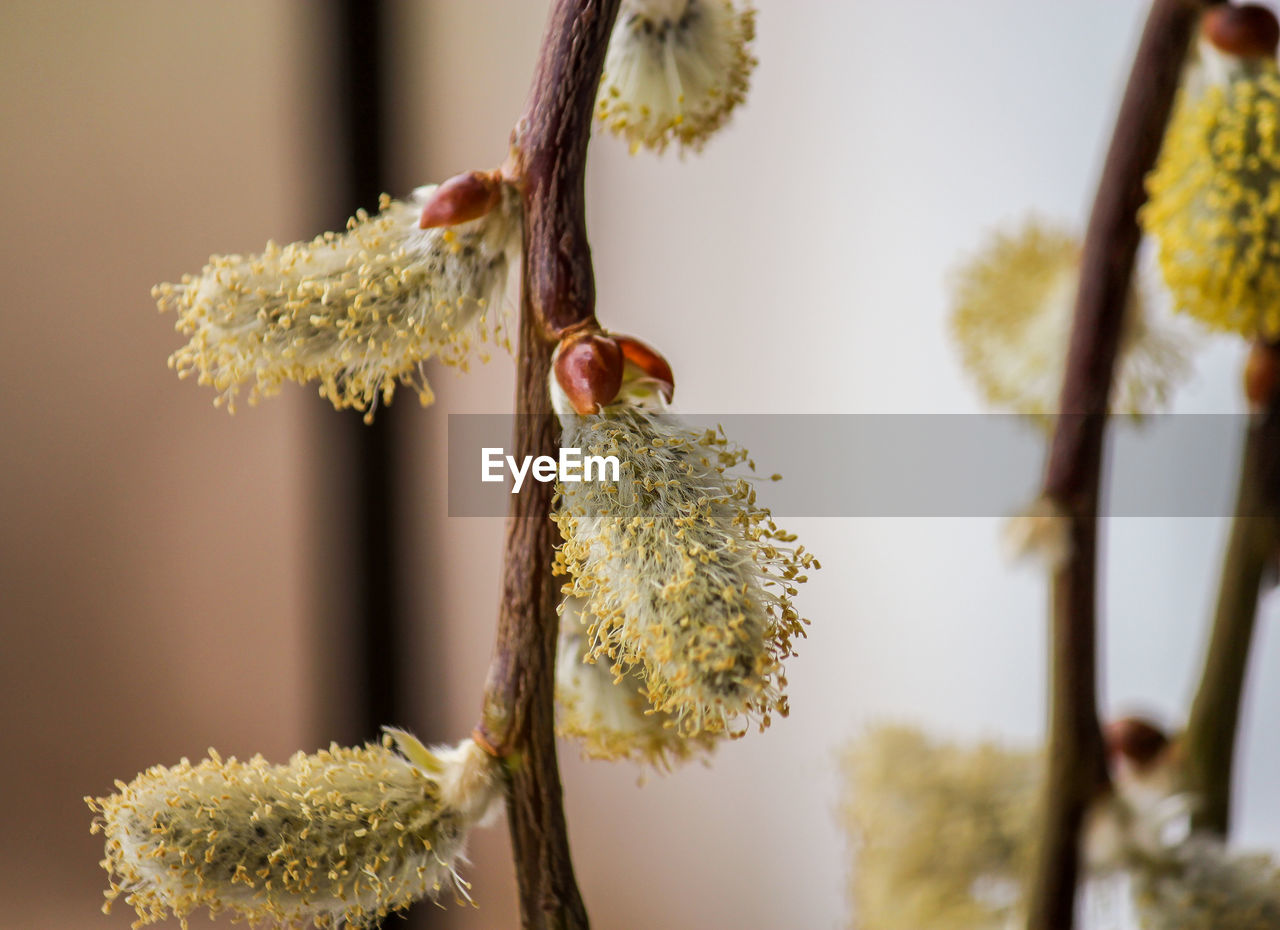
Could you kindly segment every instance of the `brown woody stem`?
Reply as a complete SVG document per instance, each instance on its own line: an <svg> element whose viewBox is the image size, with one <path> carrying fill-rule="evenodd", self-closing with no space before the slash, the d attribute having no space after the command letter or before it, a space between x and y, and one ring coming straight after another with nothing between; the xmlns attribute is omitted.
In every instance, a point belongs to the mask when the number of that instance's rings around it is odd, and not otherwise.
<svg viewBox="0 0 1280 930"><path fill-rule="evenodd" d="M525 218L523 311L532 311L548 336L555 337L593 322L595 294L591 253L586 233L584 175L596 97L609 37L621 0L555 0L526 109L513 134L513 164L524 189Z"/></svg>
<svg viewBox="0 0 1280 930"><path fill-rule="evenodd" d="M1248 662L1265 567L1275 557L1280 540L1280 521L1277 517L1277 466L1280 461L1280 405L1274 399L1265 413L1251 425L1244 446L1235 512L1223 565L1213 625L1200 684L1191 709L1184 739L1184 788L1197 799L1192 818L1193 827L1226 837L1230 825L1232 773L1237 733Z"/></svg>
<svg viewBox="0 0 1280 930"><path fill-rule="evenodd" d="M514 446L516 456L556 455L560 428L550 409L548 388L551 354L561 333L594 323L594 279L585 225L584 171L595 101L610 33L621 0L554 0L526 110L514 132L507 177L523 191L524 227ZM552 485L534 482L513 499L507 526L496 646L476 736L480 743L505 762L510 775L507 803L523 928L530 930L585 930L589 924L570 859L554 735L554 682L558 586L551 572L557 532L551 520Z"/></svg>
<svg viewBox="0 0 1280 930"><path fill-rule="evenodd" d="M1096 665L1096 579L1097 523L1106 417L1129 284L1140 236L1137 213L1145 199L1144 178L1156 160L1190 41L1206 2L1199 0L1154 0L1126 89L1085 238L1079 287L1060 408L1050 450L1043 495L1060 505L1070 521L1071 555L1052 579L1051 680L1048 763L1041 849L1028 894L1029 930L1072 930L1080 863L1080 839L1087 808L1109 785L1104 745L1097 710Z"/></svg>

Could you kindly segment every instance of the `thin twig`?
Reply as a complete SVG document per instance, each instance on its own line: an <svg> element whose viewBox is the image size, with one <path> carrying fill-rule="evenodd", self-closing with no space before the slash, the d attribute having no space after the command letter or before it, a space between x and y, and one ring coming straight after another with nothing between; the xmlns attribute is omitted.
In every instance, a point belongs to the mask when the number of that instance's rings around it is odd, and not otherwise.
<svg viewBox="0 0 1280 930"><path fill-rule="evenodd" d="M1128 287L1140 237L1136 214L1145 199L1144 179L1157 157L1191 37L1206 3L1201 0L1154 0L1128 83L1093 208L1084 245L1080 281L1060 408L1042 494L1059 504L1070 519L1071 555L1053 577L1049 749L1042 843L1028 898L1029 930L1072 930L1078 876L1081 828L1089 805L1109 784L1096 698L1096 536L1105 424Z"/></svg>
<svg viewBox="0 0 1280 930"><path fill-rule="evenodd" d="M1264 571L1268 562L1275 558L1280 540L1280 520L1277 513L1278 466L1280 462L1280 403L1273 399L1268 410L1250 426L1243 452L1236 507L1223 565L1213 626L1200 684L1189 715L1184 741L1184 788L1197 800L1192 819L1193 827L1226 837L1230 824L1232 775L1239 718Z"/></svg>
<svg viewBox="0 0 1280 930"><path fill-rule="evenodd" d="M553 5L526 110L514 132L507 174L522 190L524 207L523 270L517 368L515 456L556 455L560 432L549 405L548 377L555 340L565 332L594 323L594 279L585 224L584 171L594 105L609 37L621 0L557 0ZM589 921L574 877L565 825L554 735L554 680L558 586L551 574L556 531L550 519L553 489L550 484L532 483L512 503L507 528L497 641L476 738L506 763L510 776L507 806L524 930L585 930Z"/></svg>

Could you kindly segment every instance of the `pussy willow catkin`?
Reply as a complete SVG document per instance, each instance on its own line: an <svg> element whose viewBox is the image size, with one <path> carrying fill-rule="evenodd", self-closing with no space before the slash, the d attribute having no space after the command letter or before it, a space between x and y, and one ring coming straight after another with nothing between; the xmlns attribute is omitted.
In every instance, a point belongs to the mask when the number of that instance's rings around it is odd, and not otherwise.
<svg viewBox="0 0 1280 930"><path fill-rule="evenodd" d="M519 195L505 186L495 208L479 219L449 227L419 229L419 214L436 187L423 187L406 202L383 197L378 215L356 214L343 234L327 233L312 240L280 247L270 243L260 256L214 256L200 274L153 289L160 308L177 312L177 329L191 338L169 361L182 377L191 375L220 392L215 402L233 406L240 387L249 386L249 402L277 393L284 381L317 382L321 394L336 406L372 411L378 402L390 402L398 382L416 391L423 404L433 399L421 366L429 358L464 367L475 343L496 327L491 308L502 299L510 261L520 241Z"/></svg>
<svg viewBox="0 0 1280 930"><path fill-rule="evenodd" d="M1021 882L1034 857L1041 761L1035 754L1011 751L989 744L967 747L934 742L916 729L884 726L872 731L849 749L844 763L849 780L845 814L856 853L851 888L860 925L893 930L1002 930L1018 917Z"/></svg>
<svg viewBox="0 0 1280 930"><path fill-rule="evenodd" d="M450 888L465 896L465 886L455 872L471 827L484 818L500 791L496 762L468 739L454 748L427 748L405 732L392 731L383 744L351 749L336 747L310 755L298 753L286 765L271 765L259 756L244 762L214 754L194 765L184 759L174 767L154 766L107 797L85 800L98 816L93 829L106 837L104 866L112 877L107 904L121 897L139 914L136 926L159 921L171 914L186 924L186 916L201 908L250 921L270 921L289 926L368 926L417 899Z"/></svg>
<svg viewBox="0 0 1280 930"><path fill-rule="evenodd" d="M672 714L655 710L648 698L644 677L636 667L626 668L605 658L589 661L589 625L584 619L580 600L571 596L564 602L556 672L557 733L578 742L585 757L608 760L626 759L667 771L675 764L713 749L717 741L714 735L706 732L693 738L682 735Z"/></svg>
<svg viewBox="0 0 1280 930"><path fill-rule="evenodd" d="M1032 218L1016 230L994 234L953 276L951 329L965 367L991 406L1035 418L1057 414L1080 275L1081 243L1077 235ZM1135 415L1156 412L1165 404L1175 385L1189 373L1188 344L1167 326L1160 325L1138 287L1129 289L1111 403L1114 412Z"/></svg>
<svg viewBox="0 0 1280 930"><path fill-rule="evenodd" d="M1280 74L1273 59L1218 56L1209 60L1216 66L1213 76L1198 75L1180 92L1155 170L1146 179L1150 199L1139 215L1144 230L1157 241L1160 267L1176 307L1215 329L1270 339L1280 336Z"/></svg>
<svg viewBox="0 0 1280 930"><path fill-rule="evenodd" d="M1272 930L1280 925L1280 868L1270 856L1258 854L1251 855L1230 851L1217 839L1193 836L1187 841L1146 857L1132 872L1134 904L1142 926L1160 930Z"/></svg>
<svg viewBox="0 0 1280 930"><path fill-rule="evenodd" d="M755 34L754 9L725 0L623 0L609 45L596 107L597 118L606 128L629 142L633 153L642 146L661 152L671 141L696 150L727 121L734 108L744 100L750 76L756 62L747 49Z"/></svg>
<svg viewBox="0 0 1280 930"><path fill-rule="evenodd" d="M768 510L758 504L752 482L733 473L748 455L716 431L693 429L658 411L661 401L631 365L619 399L595 415L577 416L563 400L559 402L565 445L581 448L585 454L616 457L620 463L619 482L586 481L562 486L555 518L565 542L557 555L558 570L570 577L566 592L579 599L588 630L587 656L642 674L649 703L687 737L725 732L740 736L754 720L763 730L774 713L787 714L783 665L805 624L791 602L816 560L774 523Z"/></svg>

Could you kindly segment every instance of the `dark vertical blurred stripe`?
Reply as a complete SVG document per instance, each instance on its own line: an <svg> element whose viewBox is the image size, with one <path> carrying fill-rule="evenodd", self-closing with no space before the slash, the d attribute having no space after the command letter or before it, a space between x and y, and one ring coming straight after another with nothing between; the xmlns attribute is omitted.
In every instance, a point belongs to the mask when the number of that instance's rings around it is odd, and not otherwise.
<svg viewBox="0 0 1280 930"><path fill-rule="evenodd" d="M397 545L399 537L396 502L397 428L391 409L383 409L368 426L356 412L345 413L335 419L336 440L351 449L351 525L344 535L351 548L347 563L352 571L353 634L350 641L359 654L351 656L358 702L353 715L360 739L373 739L383 724L404 722L400 702L399 646L404 636ZM334 152L341 164L332 228L339 228L358 206L376 212L378 196L387 188L387 5L381 0L332 0L332 62L337 83Z"/></svg>
<svg viewBox="0 0 1280 930"><path fill-rule="evenodd" d="M311 518L318 531L314 543L323 654L320 685L329 737L348 744L377 738L383 724L406 725L430 741L437 735L415 728L405 687L405 657L409 646L407 592L402 573L411 487L401 468L407 449L405 432L418 405L399 403L378 410L372 424L365 424L359 412L322 410L316 481L319 511ZM340 229L359 206L376 213L379 194L389 190L389 148L391 4L380 0L329 0L325 3L327 47L319 59L329 78L315 83L329 92L321 111L321 138L330 145L327 157L334 162L336 185L322 193L331 229ZM406 918L389 918L389 925L417 930L441 925L437 910L428 903L413 908Z"/></svg>

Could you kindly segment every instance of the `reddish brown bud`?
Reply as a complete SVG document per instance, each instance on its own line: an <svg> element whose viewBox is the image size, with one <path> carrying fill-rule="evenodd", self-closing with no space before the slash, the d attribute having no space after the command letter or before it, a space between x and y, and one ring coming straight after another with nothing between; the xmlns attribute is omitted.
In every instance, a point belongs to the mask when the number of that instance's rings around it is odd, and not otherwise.
<svg viewBox="0 0 1280 930"><path fill-rule="evenodd" d="M1255 411L1265 410L1272 402L1280 385L1280 360L1277 356L1278 348L1261 342L1255 342L1251 347L1244 369L1244 389L1251 409Z"/></svg>
<svg viewBox="0 0 1280 930"><path fill-rule="evenodd" d="M1274 57L1280 44L1280 23L1269 9L1256 3L1237 6L1222 4L1214 7L1204 14L1201 27L1204 37L1222 52L1239 57Z"/></svg>
<svg viewBox="0 0 1280 930"><path fill-rule="evenodd" d="M567 337L561 343L554 365L554 371L557 382L569 399L576 412L581 415L592 414L615 399L621 387L624 367L623 353L616 341L598 332L578 332Z"/></svg>
<svg viewBox="0 0 1280 930"><path fill-rule="evenodd" d="M625 359L640 368L647 376L661 385L661 390L664 400L671 402L674 390L674 377L670 364L659 352L640 340L627 336L615 335L614 337Z"/></svg>
<svg viewBox="0 0 1280 930"><path fill-rule="evenodd" d="M1147 720L1137 717L1127 717L1114 720L1106 726L1104 734L1109 756L1123 758L1140 771L1146 769L1162 755L1169 743L1168 737L1162 730Z"/></svg>
<svg viewBox="0 0 1280 930"><path fill-rule="evenodd" d="M498 172L485 172L471 171L454 176L439 185L423 208L419 224L422 229L454 225L479 218L491 211L498 203L501 192L501 183Z"/></svg>

